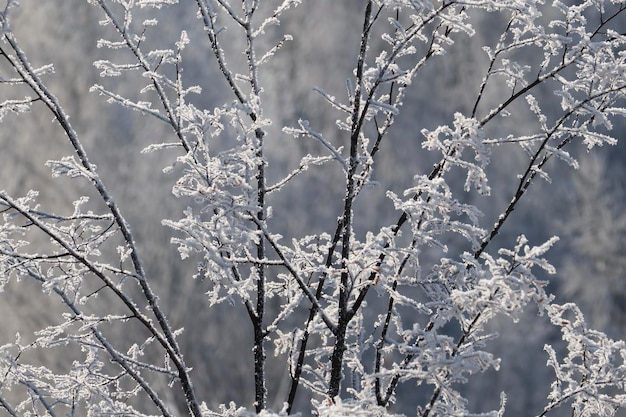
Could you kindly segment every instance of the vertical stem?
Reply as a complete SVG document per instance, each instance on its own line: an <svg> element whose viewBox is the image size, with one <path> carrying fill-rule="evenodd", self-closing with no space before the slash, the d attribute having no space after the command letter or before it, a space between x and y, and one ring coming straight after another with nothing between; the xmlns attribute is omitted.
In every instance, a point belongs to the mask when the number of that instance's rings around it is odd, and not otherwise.
<svg viewBox="0 0 626 417"><path fill-rule="evenodd" d="M265 265L260 262L254 265L257 273L257 296L256 311L253 315L249 310L254 330L254 344L253 351L254 359L255 405L257 413L266 408L265 361L264 341L267 333L264 327L265 297ZM206 0L196 0L213 52L217 60L219 68L239 103L244 104L250 104L244 93L236 83L234 75L229 69L217 37L219 30L215 29L214 21L215 15L208 6ZM261 232L259 241L256 245L256 254L258 259L263 260L265 256L265 240L262 236L262 232L265 221L265 195L266 191L263 146L265 133L261 127L254 130L256 143L253 144L258 162L256 175L257 187L256 203L258 207L258 212L256 216L257 229ZM258 82L258 70L254 48L254 40L251 21L259 2L254 2L244 11L245 15L243 19L239 18L229 6L227 2L219 1L236 23L242 27L246 36L246 54L249 72L249 83L256 101L261 91ZM248 115L254 124L260 115L253 111Z"/></svg>
<svg viewBox="0 0 626 417"><path fill-rule="evenodd" d="M346 349L346 335L349 322L352 317L350 313L348 304L349 296L349 274L348 270L352 229L352 220L353 212L352 207L355 196L355 176L358 166L358 145L361 128L360 117L361 110L362 82L363 70L369 35L369 28L372 9L372 2L368 1L365 13L360 49L357 66L350 144L350 161L346 184L346 192L342 220L342 244L341 248L342 270L340 281L340 289L338 305L338 322L333 351L331 357L331 370L328 393L328 397L331 401L340 394L343 364L343 356Z"/></svg>
<svg viewBox="0 0 626 417"><path fill-rule="evenodd" d="M254 355L255 405L256 412L259 413L266 408L267 390L265 382L265 366L266 356L264 346L266 333L264 329L265 296L265 267L264 263L257 263L256 267L257 277L257 296L256 315L253 321L254 333L254 345L253 349ZM265 222L265 165L263 148L264 140L264 131L259 128L255 129L257 168L256 178L257 182L257 200L258 210L257 217L258 221L257 228L261 233L259 241L256 245L257 259L261 260L265 259L265 240L262 236L262 228ZM258 76L251 23L252 16L255 10L254 5L246 13L246 19L243 26L246 33L247 45L246 52L250 76L250 83L255 100L257 100L261 90L258 83ZM258 115L252 111L250 115L253 123L257 121Z"/></svg>
<svg viewBox="0 0 626 417"><path fill-rule="evenodd" d="M256 319L253 323L254 327L254 349L255 383L255 405L257 414L266 408L266 400L267 392L265 384L265 374L264 369L266 356L265 355L264 346L265 332L263 328L265 295L265 266L261 263L256 265L257 273L257 296ZM258 147L256 154L259 162L257 169L257 185L258 189L257 200L259 207L257 218L261 226L265 222L265 182L263 152L263 132L258 128L255 132ZM257 246L257 258L262 261L265 257L265 239L260 237ZM262 230L260 225L259 230Z"/></svg>

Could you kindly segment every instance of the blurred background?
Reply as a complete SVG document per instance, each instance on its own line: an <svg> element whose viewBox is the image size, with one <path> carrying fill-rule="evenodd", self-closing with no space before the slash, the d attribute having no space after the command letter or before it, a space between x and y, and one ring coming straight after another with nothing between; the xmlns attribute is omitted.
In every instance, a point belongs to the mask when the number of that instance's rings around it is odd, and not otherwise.
<svg viewBox="0 0 626 417"><path fill-rule="evenodd" d="M204 293L208 284L194 280L195 263L181 261L175 246L169 243L171 232L161 225L161 218L179 218L186 203L175 200L170 191L175 177L161 172L177 155L174 151L139 154L149 144L173 140L170 129L161 122L111 103L89 90L96 82L131 98L139 96L140 76L101 79L92 62L104 58L129 59L122 53L95 47L101 37L114 38L107 29L97 24L102 18L99 8L74 0L49 1L21 0L22 8L14 10L13 25L18 40L35 66L54 63L55 73L45 77L49 87L59 98L106 184L121 206L134 231L149 276L173 325L186 329L180 337L188 364L193 365L198 395L212 407L231 401L250 407L253 395L251 326L243 308L224 304L208 311ZM562 239L547 255L559 273L546 278L558 302L576 301L592 325L618 339L626 336L626 292L624 274L626 267L626 222L624 184L626 143L589 152L580 144L573 144L569 152L580 160L578 171L554 159L547 166L553 183L538 179L502 231L496 243L510 248L521 232L535 245L556 234ZM319 87L331 95L345 98L346 80L351 77L358 50L363 8L363 0L311 0L285 15L281 25L268 34L268 43L287 33L295 37L262 72L266 115L275 120L267 140L270 182L294 169L303 155L321 152L317 144L282 134L281 126L295 126L299 118L311 120L311 127L340 142L345 134L334 127L337 115L312 88ZM384 191L400 193L413 182L413 175L429 173L436 156L421 149L421 129L451 123L454 112L470 114L487 62L481 46L494 44L505 22L501 17L487 14L478 17L474 38L461 37L445 56L433 60L419 74L381 151L373 177L380 185L363 193L356 208L357 236L393 222L398 218ZM503 359L501 370L478 376L463 388L473 412L498 408L500 390L508 393L507 416L534 416L542 411L552 377L542 345L559 341L561 335L534 311L528 311L528 318L514 324L504 318L491 323L500 336L488 349ZM39 190L42 206L50 211L71 212L74 199L91 192L87 184L52 178L45 161L72 153L69 144L42 105L35 103L32 113L5 117L0 128L0 187L13 195L24 195L30 189ZM342 172L334 166L311 170L273 198L275 228L287 238L333 230L343 195ZM192 43L185 52L184 74L187 84L204 88L195 105L211 109L233 100L213 60L191 1L182 3L156 12L161 24L148 33L147 43L172 48L182 29L188 30ZM0 296L0 345L14 341L16 332L26 335L49 324L65 309L59 301L44 294L39 286L27 280L10 284ZM509 202L526 159L525 152L512 146L495 149L489 171L493 196L484 199L468 193L467 200L484 211L483 226L491 225ZM288 388L286 370L270 362L270 406L279 409ZM504 119L488 133L496 137L524 130L524 116ZM402 399L421 395L423 387L401 386L396 411L414 415L416 409L404 405ZM60 352L42 351L40 360L62 366L72 360ZM623 140L624 123L616 120L614 134ZM235 67L244 56L236 52L229 59ZM237 38L225 47L237 51ZM8 99L6 90L0 90L0 99ZM9 71L4 62L0 66L3 75ZM459 172L459 190L464 181Z"/></svg>

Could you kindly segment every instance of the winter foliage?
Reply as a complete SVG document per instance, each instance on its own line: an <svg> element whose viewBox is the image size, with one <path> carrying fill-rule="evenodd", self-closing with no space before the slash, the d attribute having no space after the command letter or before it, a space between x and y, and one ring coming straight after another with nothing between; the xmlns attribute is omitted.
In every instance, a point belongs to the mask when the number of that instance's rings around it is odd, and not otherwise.
<svg viewBox="0 0 626 417"><path fill-rule="evenodd" d="M550 172L560 164L579 169L573 149L581 145L588 150L617 143L616 125L625 114L626 64L625 3L619 0L545 4L537 0L361 0L350 6L359 23L346 22L354 32L351 72L327 71L345 89L305 86L318 96L312 107L281 115L276 97L292 91L279 80L291 43L310 35L288 23L311 0L88 0L100 26L94 66L101 79L89 90L125 113L134 113L155 130L141 129L143 151L132 156L133 165L146 165L154 179L167 178L172 189L151 204L173 207L157 226L170 232L171 242L148 242L176 250L183 275L164 279L194 281L206 294L202 309L189 309L184 315L219 319L220 314L236 309L245 315L249 343L232 354L247 355L254 387L247 404L216 404L197 389L205 364L189 361L182 339L187 331L171 321L171 305L143 251L146 241L139 237L103 166L94 164L87 138L51 85L57 63L41 63L22 46L18 24L29 6L5 0L0 15L2 28L0 121L6 122L42 112L64 136L70 150L45 162L50 176L79 192L71 204L51 208L35 189L0 190L0 288L31 283L63 306L64 312L34 334L18 334L0 347L0 410L8 416L290 416L393 416L408 410L419 416L504 416L508 393L492 388L496 409L477 411L466 390L482 374L499 371L503 361L491 348L500 342L495 320L549 320L562 337L543 348L552 381L539 415L614 416L626 405L626 344L590 327L577 305L554 298L547 277L558 273L548 256L558 237L536 242L522 234L510 242L498 237L536 183L563 180ZM436 126L411 124L412 148L399 148L404 153L426 154L430 164L418 172L396 165L395 170L410 184L399 189L378 172L382 155L401 146L395 128L411 108L431 65L445 61L458 44L469 47L484 22L490 22L489 35L476 51L478 82L470 86L468 107L447 110L447 123ZM490 170L493 160L521 150L524 160L500 208ZM311 213L319 204L333 212L332 220L303 233L285 226L306 214L290 196L309 194ZM382 211L374 223L360 217L379 189ZM280 148L282 144L304 143L307 153L285 157ZM308 182L322 171L333 180L321 193ZM231 323L220 335L221 345L232 346L238 323ZM175 30L163 23L169 13L188 13ZM334 116L332 127L315 120L319 106ZM69 366L56 366L39 355L72 357ZM482 211L486 201L496 207L494 218ZM207 60L205 69L194 75L199 57ZM153 195L137 189L137 200ZM163 166L150 166L156 153ZM280 381L276 368L288 376Z"/></svg>

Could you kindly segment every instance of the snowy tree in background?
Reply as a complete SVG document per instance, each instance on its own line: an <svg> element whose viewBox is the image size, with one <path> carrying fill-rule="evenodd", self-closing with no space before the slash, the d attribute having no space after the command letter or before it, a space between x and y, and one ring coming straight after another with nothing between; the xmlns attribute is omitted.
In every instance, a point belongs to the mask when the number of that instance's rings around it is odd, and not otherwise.
<svg viewBox="0 0 626 417"><path fill-rule="evenodd" d="M273 95L288 95L292 87L281 84L277 59L288 53L289 43L310 34L281 31L303 1L217 0L89 0L99 15L104 37L96 42L102 57L93 63L103 80L90 89L124 111L135 112L167 132L165 141L154 140L148 128L144 153L161 152L170 159L163 170L173 183L172 194L161 198L176 201L182 208L176 217L163 218L161 225L171 230L181 264L193 265L192 277L154 277L123 207L105 179L106 166L96 166L66 107L48 85L56 75L52 65L38 63L22 47L13 15L28 12L9 0L2 7L1 86L0 120L22 118L26 112L44 112L70 143L71 153L46 162L53 178L84 193L65 208L51 210L34 190L0 191L0 281L3 286L37 284L44 294L61 302L65 310L52 324L30 335L21 333L0 348L0 409L7 415L243 416L254 415L386 416L408 409L419 416L464 416L478 413L461 389L482 373L500 369L500 360L489 349L500 341L489 323L502 316L518 321L528 309L535 309L561 332L563 347L544 346L553 382L538 417L564 412L577 416L615 416L626 403L626 345L590 328L575 303L556 304L543 277L556 272L545 255L558 238L536 243L521 235L511 243L496 239L535 182L550 179L550 166L559 162L579 168L569 149L581 144L588 149L617 142L612 125L625 114L626 64L625 4L619 1L587 1L577 5L507 0L465 1L363 0L353 4L360 23L355 29L352 73L340 74L328 62L326 78L339 78L343 91L330 91L316 85L317 107L326 106L335 114L336 126L316 125L315 108L301 110L302 117L288 118L270 104ZM255 386L248 403L216 406L195 389L206 365L189 362L179 341L186 331L169 321L167 293L158 293L153 283L165 279L197 280L207 287L205 308L186 311L186 315L210 317L225 303L245 312L250 330L249 345L232 351L251 355L249 375ZM412 127L404 154L427 154L431 163L416 173L399 166L394 168L413 182L403 190L390 189L376 169L382 154L397 145L394 127L401 122L410 94L416 94L430 64L448 59L447 52L460 43L469 47L477 25L493 24L470 69L482 80L471 87L468 110L449 112L447 125ZM525 161L495 218L484 217L475 201L497 204L488 176L490 160L522 149ZM284 198L321 170L331 178L324 188L304 189L311 210L334 210L334 220L299 235L287 236L286 223L297 222L302 214ZM359 219L372 199L369 191L383 188L380 219L395 218L380 228ZM173 31L159 22L167 14L191 9L196 17ZM278 144L296 141L308 143L306 155L285 155ZM207 57L206 79L186 71L198 56ZM50 366L42 357L60 354L72 356L69 366ZM498 409L481 415L503 416L508 396L494 389ZM220 104L208 106L204 97L222 91ZM289 376L281 382L269 374L277 366ZM133 164L149 164L149 155L134 155ZM219 337L223 346L231 344L227 326ZM110 79L132 79L120 89ZM148 199L152 194L136 189L136 199Z"/></svg>

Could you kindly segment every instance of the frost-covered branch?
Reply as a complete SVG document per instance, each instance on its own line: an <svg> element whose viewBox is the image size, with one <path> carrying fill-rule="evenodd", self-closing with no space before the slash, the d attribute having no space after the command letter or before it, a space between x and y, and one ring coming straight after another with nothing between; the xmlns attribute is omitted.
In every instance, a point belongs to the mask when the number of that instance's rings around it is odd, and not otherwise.
<svg viewBox="0 0 626 417"><path fill-rule="evenodd" d="M557 237L536 245L528 232L509 243L509 226L537 181L563 178L552 160L578 169L577 150L617 143L626 94L624 3L589 0L578 5L504 0L368 0L362 4L337 2L312 6L298 0L91 0L104 32L92 60L101 77L116 77L91 89L143 121L129 136L166 167L161 174L144 155L126 155L133 163L121 162L105 153L94 158L84 140L107 138L105 116L88 136L53 92L53 66L33 66L12 28L12 1L0 12L2 61L0 119L3 123L45 110L65 138L73 155L45 158L55 180L90 187L91 198L79 197L54 209L35 191L0 192L0 289L19 289L24 278L61 303L65 311L23 342L22 336L0 348L0 407L9 415L149 415L232 416L343 415L388 416L405 409L429 417L477 415L468 393L478 374L501 369L497 348L499 319L529 320L526 311L538 308L562 332L565 348L545 346L555 379L539 417L572 407L572 415L615 415L624 405L624 345L589 327L574 304L555 305L545 277L556 273L550 251ZM133 198L116 199L102 178L139 177L144 160L153 190L171 189L171 194L133 191ZM337 15L318 20L316 6L345 11L340 30L355 30L352 37L325 33ZM73 360L59 366L29 363L37 350L61 351ZM447 102L430 96L448 76L461 86ZM312 49L340 47L344 57L298 58ZM219 349L225 350L234 365L215 376ZM159 240L148 233L150 211L158 212ZM314 68L323 68L319 86L302 86ZM480 415L503 416L507 397L502 392L497 409ZM162 240L172 243L180 259L166 258ZM321 109L309 108L301 87L312 93ZM454 56L467 49L472 62L454 63ZM170 322L191 324L192 330L176 330ZM147 225L131 229L130 219ZM220 396L212 382L226 386Z"/></svg>

